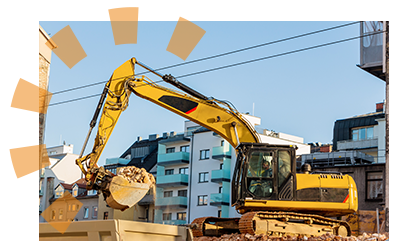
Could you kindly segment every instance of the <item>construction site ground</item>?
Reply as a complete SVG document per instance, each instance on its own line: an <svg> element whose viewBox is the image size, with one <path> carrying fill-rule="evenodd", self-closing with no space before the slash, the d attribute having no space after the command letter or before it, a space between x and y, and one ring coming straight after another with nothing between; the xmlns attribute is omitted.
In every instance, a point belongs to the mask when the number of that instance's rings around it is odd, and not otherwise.
<svg viewBox="0 0 400 250"><path fill-rule="evenodd" d="M353 236L345 237L334 235L329 233L319 236L314 237L300 236L289 236L291 235L283 236L270 236L263 234L255 235L234 233L236 234L226 234L219 237L210 237L206 236L196 237L193 238L194 241L389 241L389 234L387 233L380 234L374 233L364 233L358 236Z"/></svg>

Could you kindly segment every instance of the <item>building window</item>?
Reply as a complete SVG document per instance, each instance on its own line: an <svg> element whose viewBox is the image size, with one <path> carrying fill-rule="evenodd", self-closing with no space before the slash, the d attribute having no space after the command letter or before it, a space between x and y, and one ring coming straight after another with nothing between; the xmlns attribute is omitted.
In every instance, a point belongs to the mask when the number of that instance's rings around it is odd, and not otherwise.
<svg viewBox="0 0 400 250"><path fill-rule="evenodd" d="M187 197L187 190L178 190L178 196L181 197Z"/></svg>
<svg viewBox="0 0 400 250"><path fill-rule="evenodd" d="M367 139L372 139L374 136L374 131L373 127L369 127L366 129L367 133L366 131L367 135Z"/></svg>
<svg viewBox="0 0 400 250"><path fill-rule="evenodd" d="M186 222L186 212L178 212L177 215L177 220L185 220Z"/></svg>
<svg viewBox="0 0 400 250"><path fill-rule="evenodd" d="M77 211L78 209L76 208L80 206L76 204L70 204L68 207L68 211Z"/></svg>
<svg viewBox="0 0 400 250"><path fill-rule="evenodd" d="M53 210L51 212L51 220L55 220L56 218L56 212L57 211Z"/></svg>
<svg viewBox="0 0 400 250"><path fill-rule="evenodd" d="M103 216L103 220L107 220L108 218L108 212L104 212Z"/></svg>
<svg viewBox="0 0 400 250"><path fill-rule="evenodd" d="M97 214L98 210L97 206L93 206L93 209L92 218L97 218Z"/></svg>
<svg viewBox="0 0 400 250"><path fill-rule="evenodd" d="M171 220L172 220L172 213L163 213L163 219L164 221Z"/></svg>
<svg viewBox="0 0 400 250"><path fill-rule="evenodd" d="M59 209L59 213L58 220L63 220L63 209Z"/></svg>
<svg viewBox="0 0 400 250"><path fill-rule="evenodd" d="M63 196L64 190L64 189L62 185L60 185L56 188L55 193L55 198L58 198Z"/></svg>
<svg viewBox="0 0 400 250"><path fill-rule="evenodd" d="M222 140L221 142L221 146L224 146L224 142L226 141Z"/></svg>
<svg viewBox="0 0 400 250"><path fill-rule="evenodd" d="M208 196L206 195L201 195L199 196L198 197L198 206L206 206L208 201Z"/></svg>
<svg viewBox="0 0 400 250"><path fill-rule="evenodd" d="M150 147L148 146L143 147L131 148L131 158L137 158L145 156L149 154L150 152Z"/></svg>
<svg viewBox="0 0 400 250"><path fill-rule="evenodd" d="M76 185L74 185L73 190L72 189L73 195L74 197L78 196L78 186Z"/></svg>
<svg viewBox="0 0 400 250"><path fill-rule="evenodd" d="M223 163L220 164L220 169L223 169Z"/></svg>
<svg viewBox="0 0 400 250"><path fill-rule="evenodd" d="M97 191L92 189L93 190L88 190L87 193L88 196L95 195L97 194Z"/></svg>
<svg viewBox="0 0 400 250"><path fill-rule="evenodd" d="M172 148L166 148L166 153L174 153L175 151L175 147L170 147Z"/></svg>
<svg viewBox="0 0 400 250"><path fill-rule="evenodd" d="M219 193L222 193L222 188L224 187L220 186L219 189Z"/></svg>
<svg viewBox="0 0 400 250"><path fill-rule="evenodd" d="M166 169L165 171L165 175L173 175L174 173L174 169Z"/></svg>
<svg viewBox="0 0 400 250"><path fill-rule="evenodd" d="M110 169L106 169L108 170L112 173L116 175L117 175L117 169L115 168L108 168Z"/></svg>
<svg viewBox="0 0 400 250"><path fill-rule="evenodd" d="M202 172L204 173L199 173L199 183L209 182L208 181L208 174L210 173L206 172Z"/></svg>
<svg viewBox="0 0 400 250"><path fill-rule="evenodd" d="M181 146L180 149L181 152L189 152L189 145L184 145L186 146Z"/></svg>
<svg viewBox="0 0 400 250"><path fill-rule="evenodd" d="M84 214L83 218L86 219L90 218L89 217L89 208L88 207L84 207Z"/></svg>
<svg viewBox="0 0 400 250"><path fill-rule="evenodd" d="M204 150L201 150L200 153L200 160L209 159L209 156L210 150L208 149Z"/></svg>
<svg viewBox="0 0 400 250"><path fill-rule="evenodd" d="M368 200L382 200L383 198L383 173L384 172L381 171L377 172L366 172L367 178L367 186L366 184L367 189L366 193L367 197L365 198Z"/></svg>
<svg viewBox="0 0 400 250"><path fill-rule="evenodd" d="M221 217L221 215L222 211L220 210L218 210L218 215L216 216Z"/></svg>
<svg viewBox="0 0 400 250"><path fill-rule="evenodd" d="M179 174L184 174L188 175L189 171L188 173L188 168L180 168L179 170Z"/></svg>
<svg viewBox="0 0 400 250"><path fill-rule="evenodd" d="M352 139L353 141L357 141L369 139L373 139L374 135L373 127L365 127L361 128L356 128L352 129Z"/></svg>
<svg viewBox="0 0 400 250"><path fill-rule="evenodd" d="M167 197L172 197L173 193L173 191L165 191L164 194L164 198Z"/></svg>

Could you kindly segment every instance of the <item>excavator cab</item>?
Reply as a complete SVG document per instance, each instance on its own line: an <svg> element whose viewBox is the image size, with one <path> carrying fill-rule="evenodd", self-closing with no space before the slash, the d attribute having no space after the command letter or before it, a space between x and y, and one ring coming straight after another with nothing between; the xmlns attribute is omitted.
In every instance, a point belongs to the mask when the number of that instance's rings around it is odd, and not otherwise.
<svg viewBox="0 0 400 250"><path fill-rule="evenodd" d="M261 201L274 200L293 200L296 168L295 161L295 152L296 148L292 146L278 145L273 145L261 143L243 143L238 146L238 156L235 167L232 184L232 203L241 214L250 211L251 209L246 208L244 201Z"/></svg>

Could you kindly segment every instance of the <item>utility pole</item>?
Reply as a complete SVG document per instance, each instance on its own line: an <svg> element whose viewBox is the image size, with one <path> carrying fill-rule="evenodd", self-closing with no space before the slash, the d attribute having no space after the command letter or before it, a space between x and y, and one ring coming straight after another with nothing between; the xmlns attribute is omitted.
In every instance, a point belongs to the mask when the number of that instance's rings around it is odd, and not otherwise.
<svg viewBox="0 0 400 250"><path fill-rule="evenodd" d="M386 42L385 47L386 47L385 52L385 68L386 90L386 94L385 117L386 128L385 143L385 231L389 233L389 21L385 21L386 27L386 33L384 33Z"/></svg>

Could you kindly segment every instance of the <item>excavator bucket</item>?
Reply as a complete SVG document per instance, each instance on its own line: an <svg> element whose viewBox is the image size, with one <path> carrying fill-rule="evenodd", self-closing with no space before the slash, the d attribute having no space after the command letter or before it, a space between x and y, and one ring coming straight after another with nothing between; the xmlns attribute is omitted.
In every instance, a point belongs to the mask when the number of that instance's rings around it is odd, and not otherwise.
<svg viewBox="0 0 400 250"><path fill-rule="evenodd" d="M130 182L124 178L120 176L114 176L110 184L109 189L110 195L106 199L107 204L112 208L117 209L123 211L133 206L141 200L145 196L149 189L150 185L146 183L142 183Z"/></svg>

